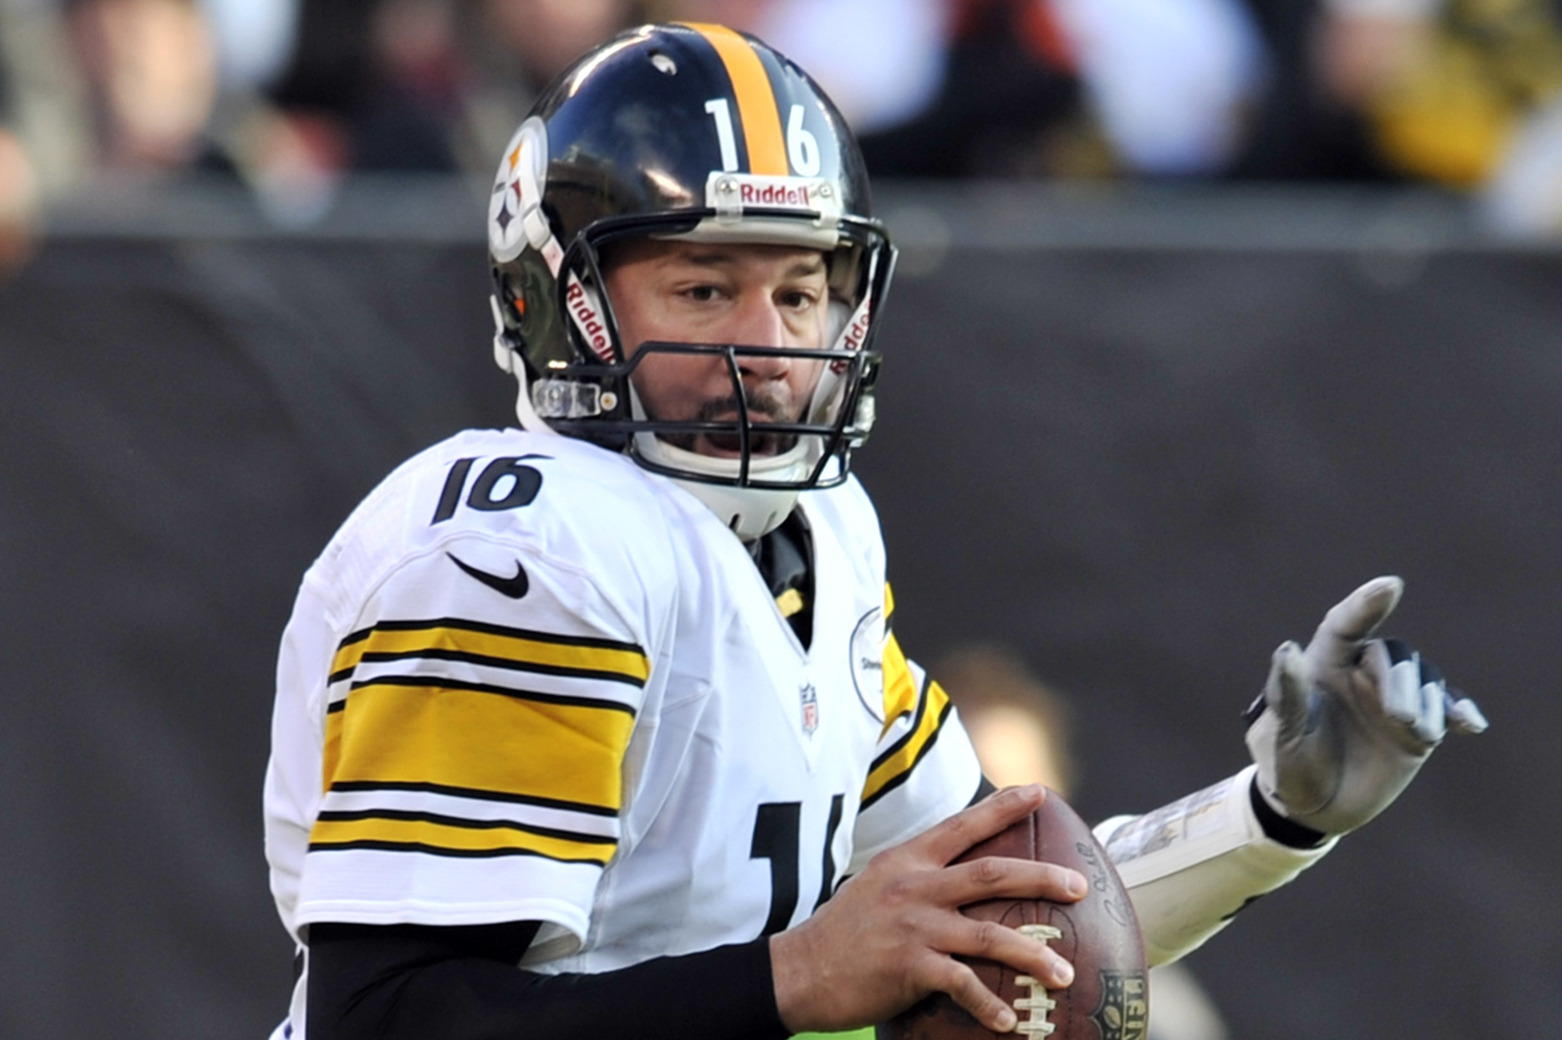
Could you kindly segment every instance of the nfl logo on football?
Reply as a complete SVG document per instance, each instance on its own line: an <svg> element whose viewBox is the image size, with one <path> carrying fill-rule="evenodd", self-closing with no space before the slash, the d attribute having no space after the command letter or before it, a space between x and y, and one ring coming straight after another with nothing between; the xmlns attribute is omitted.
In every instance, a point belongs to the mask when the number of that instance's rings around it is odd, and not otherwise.
<svg viewBox="0 0 1562 1040"><path fill-rule="evenodd" d="M803 685L800 689L800 696L802 712L802 727L805 735L812 736L818 727L819 713L816 688L810 683Z"/></svg>

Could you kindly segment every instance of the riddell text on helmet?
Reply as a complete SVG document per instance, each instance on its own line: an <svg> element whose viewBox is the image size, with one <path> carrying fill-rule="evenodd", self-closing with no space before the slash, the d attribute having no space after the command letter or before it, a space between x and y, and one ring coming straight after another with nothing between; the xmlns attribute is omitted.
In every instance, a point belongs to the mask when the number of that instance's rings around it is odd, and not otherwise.
<svg viewBox="0 0 1562 1040"><path fill-rule="evenodd" d="M865 304L849 325L845 335L844 346L848 349L855 351L861 350L864 345L871 318L871 306Z"/></svg>
<svg viewBox="0 0 1562 1040"><path fill-rule="evenodd" d="M611 362L611 347L604 324L584 288L578 281L572 280L566 290L566 303L578 327L586 339L588 345L597 356L604 361Z"/></svg>
<svg viewBox="0 0 1562 1040"><path fill-rule="evenodd" d="M872 313L871 302L866 298L842 334L839 345L852 351L861 351L864 347ZM845 360L835 360L830 365L831 371L838 375L846 371L848 364Z"/></svg>
<svg viewBox="0 0 1562 1040"><path fill-rule="evenodd" d="M793 206L804 208L814 208L807 185L791 185L784 183L772 183L760 185L744 181L740 186L740 200L745 205Z"/></svg>

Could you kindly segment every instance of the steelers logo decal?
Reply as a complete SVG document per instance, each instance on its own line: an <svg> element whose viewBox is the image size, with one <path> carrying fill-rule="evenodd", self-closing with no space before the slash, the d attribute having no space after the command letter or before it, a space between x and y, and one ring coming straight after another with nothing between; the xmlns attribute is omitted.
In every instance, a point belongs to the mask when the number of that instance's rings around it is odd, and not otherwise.
<svg viewBox="0 0 1562 1040"><path fill-rule="evenodd" d="M505 149L496 176L490 201L488 227L490 249L495 259L501 262L513 260L527 244L524 215L539 206L548 163L546 130L542 121L534 116L524 122Z"/></svg>
<svg viewBox="0 0 1562 1040"><path fill-rule="evenodd" d="M862 616L855 626L849 645L851 673L858 698L871 717L882 723L884 698L883 659L885 636L883 607L874 607Z"/></svg>

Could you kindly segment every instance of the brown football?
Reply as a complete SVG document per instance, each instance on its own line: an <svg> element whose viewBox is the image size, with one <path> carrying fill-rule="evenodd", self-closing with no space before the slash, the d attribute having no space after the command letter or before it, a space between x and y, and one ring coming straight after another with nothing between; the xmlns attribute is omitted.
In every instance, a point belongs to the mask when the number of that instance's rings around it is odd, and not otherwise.
<svg viewBox="0 0 1562 1040"><path fill-rule="evenodd" d="M1065 989L1048 991L1006 966L979 958L968 961L984 984L1017 1009L1019 1024L1013 1034L999 1034L985 1028L944 994L935 994L877 1028L877 1040L987 1040L1008 1036L1056 1040L1145 1040L1148 1026L1147 967L1140 933L1128 895L1108 857L1084 821L1052 791L1034 814L964 853L957 862L988 856L1002 856L1058 863L1081 872L1090 882L1090 893L1073 905L1040 900L993 900L962 907L964 914L1038 934L1073 964L1077 978Z"/></svg>

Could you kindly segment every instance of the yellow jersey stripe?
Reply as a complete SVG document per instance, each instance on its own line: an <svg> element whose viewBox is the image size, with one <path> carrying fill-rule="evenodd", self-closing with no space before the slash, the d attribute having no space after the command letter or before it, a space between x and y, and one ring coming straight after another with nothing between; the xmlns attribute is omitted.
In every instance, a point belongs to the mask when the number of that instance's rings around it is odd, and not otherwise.
<svg viewBox="0 0 1562 1040"><path fill-rule="evenodd" d="M936 682L929 682L925 688L910 730L874 761L864 786L861 806L865 809L879 798L904 782L915 767L932 748L951 707L948 696Z"/></svg>
<svg viewBox="0 0 1562 1040"><path fill-rule="evenodd" d="M643 686L650 674L648 656L636 645L589 638L572 638L447 619L423 622L386 622L343 640L332 662L330 682L348 677L364 660L377 661L416 657L466 661L486 665L625 682Z"/></svg>
<svg viewBox="0 0 1562 1040"><path fill-rule="evenodd" d="M354 690L342 710L327 713L322 783L327 791L336 782L370 786L420 784L491 792L494 796L573 803L616 812L621 806L621 765L634 722L632 714L618 706L496 695L488 690L386 680Z"/></svg>
<svg viewBox="0 0 1562 1040"><path fill-rule="evenodd" d="M309 851L356 848L427 852L438 855L467 856L537 855L566 862L588 862L605 866L616 848L616 840L525 827L509 822L471 821L411 813L347 814L321 813L311 832Z"/></svg>
<svg viewBox="0 0 1562 1040"><path fill-rule="evenodd" d="M333 779L337 774L340 765L345 701L340 701L328 707L325 721L322 754L322 764L323 790L329 790Z"/></svg>
<svg viewBox="0 0 1562 1040"><path fill-rule="evenodd" d="M918 711L919 701L919 691L908 661L895 636L891 633L886 639L883 656L884 700L884 723L880 736L885 735L898 718Z"/></svg>
<svg viewBox="0 0 1562 1040"><path fill-rule="evenodd" d="M725 67L733 88L748 153L749 173L786 177L790 172L777 103L772 86L761 59L743 36L726 26L708 23L682 23L702 35L717 52Z"/></svg>

